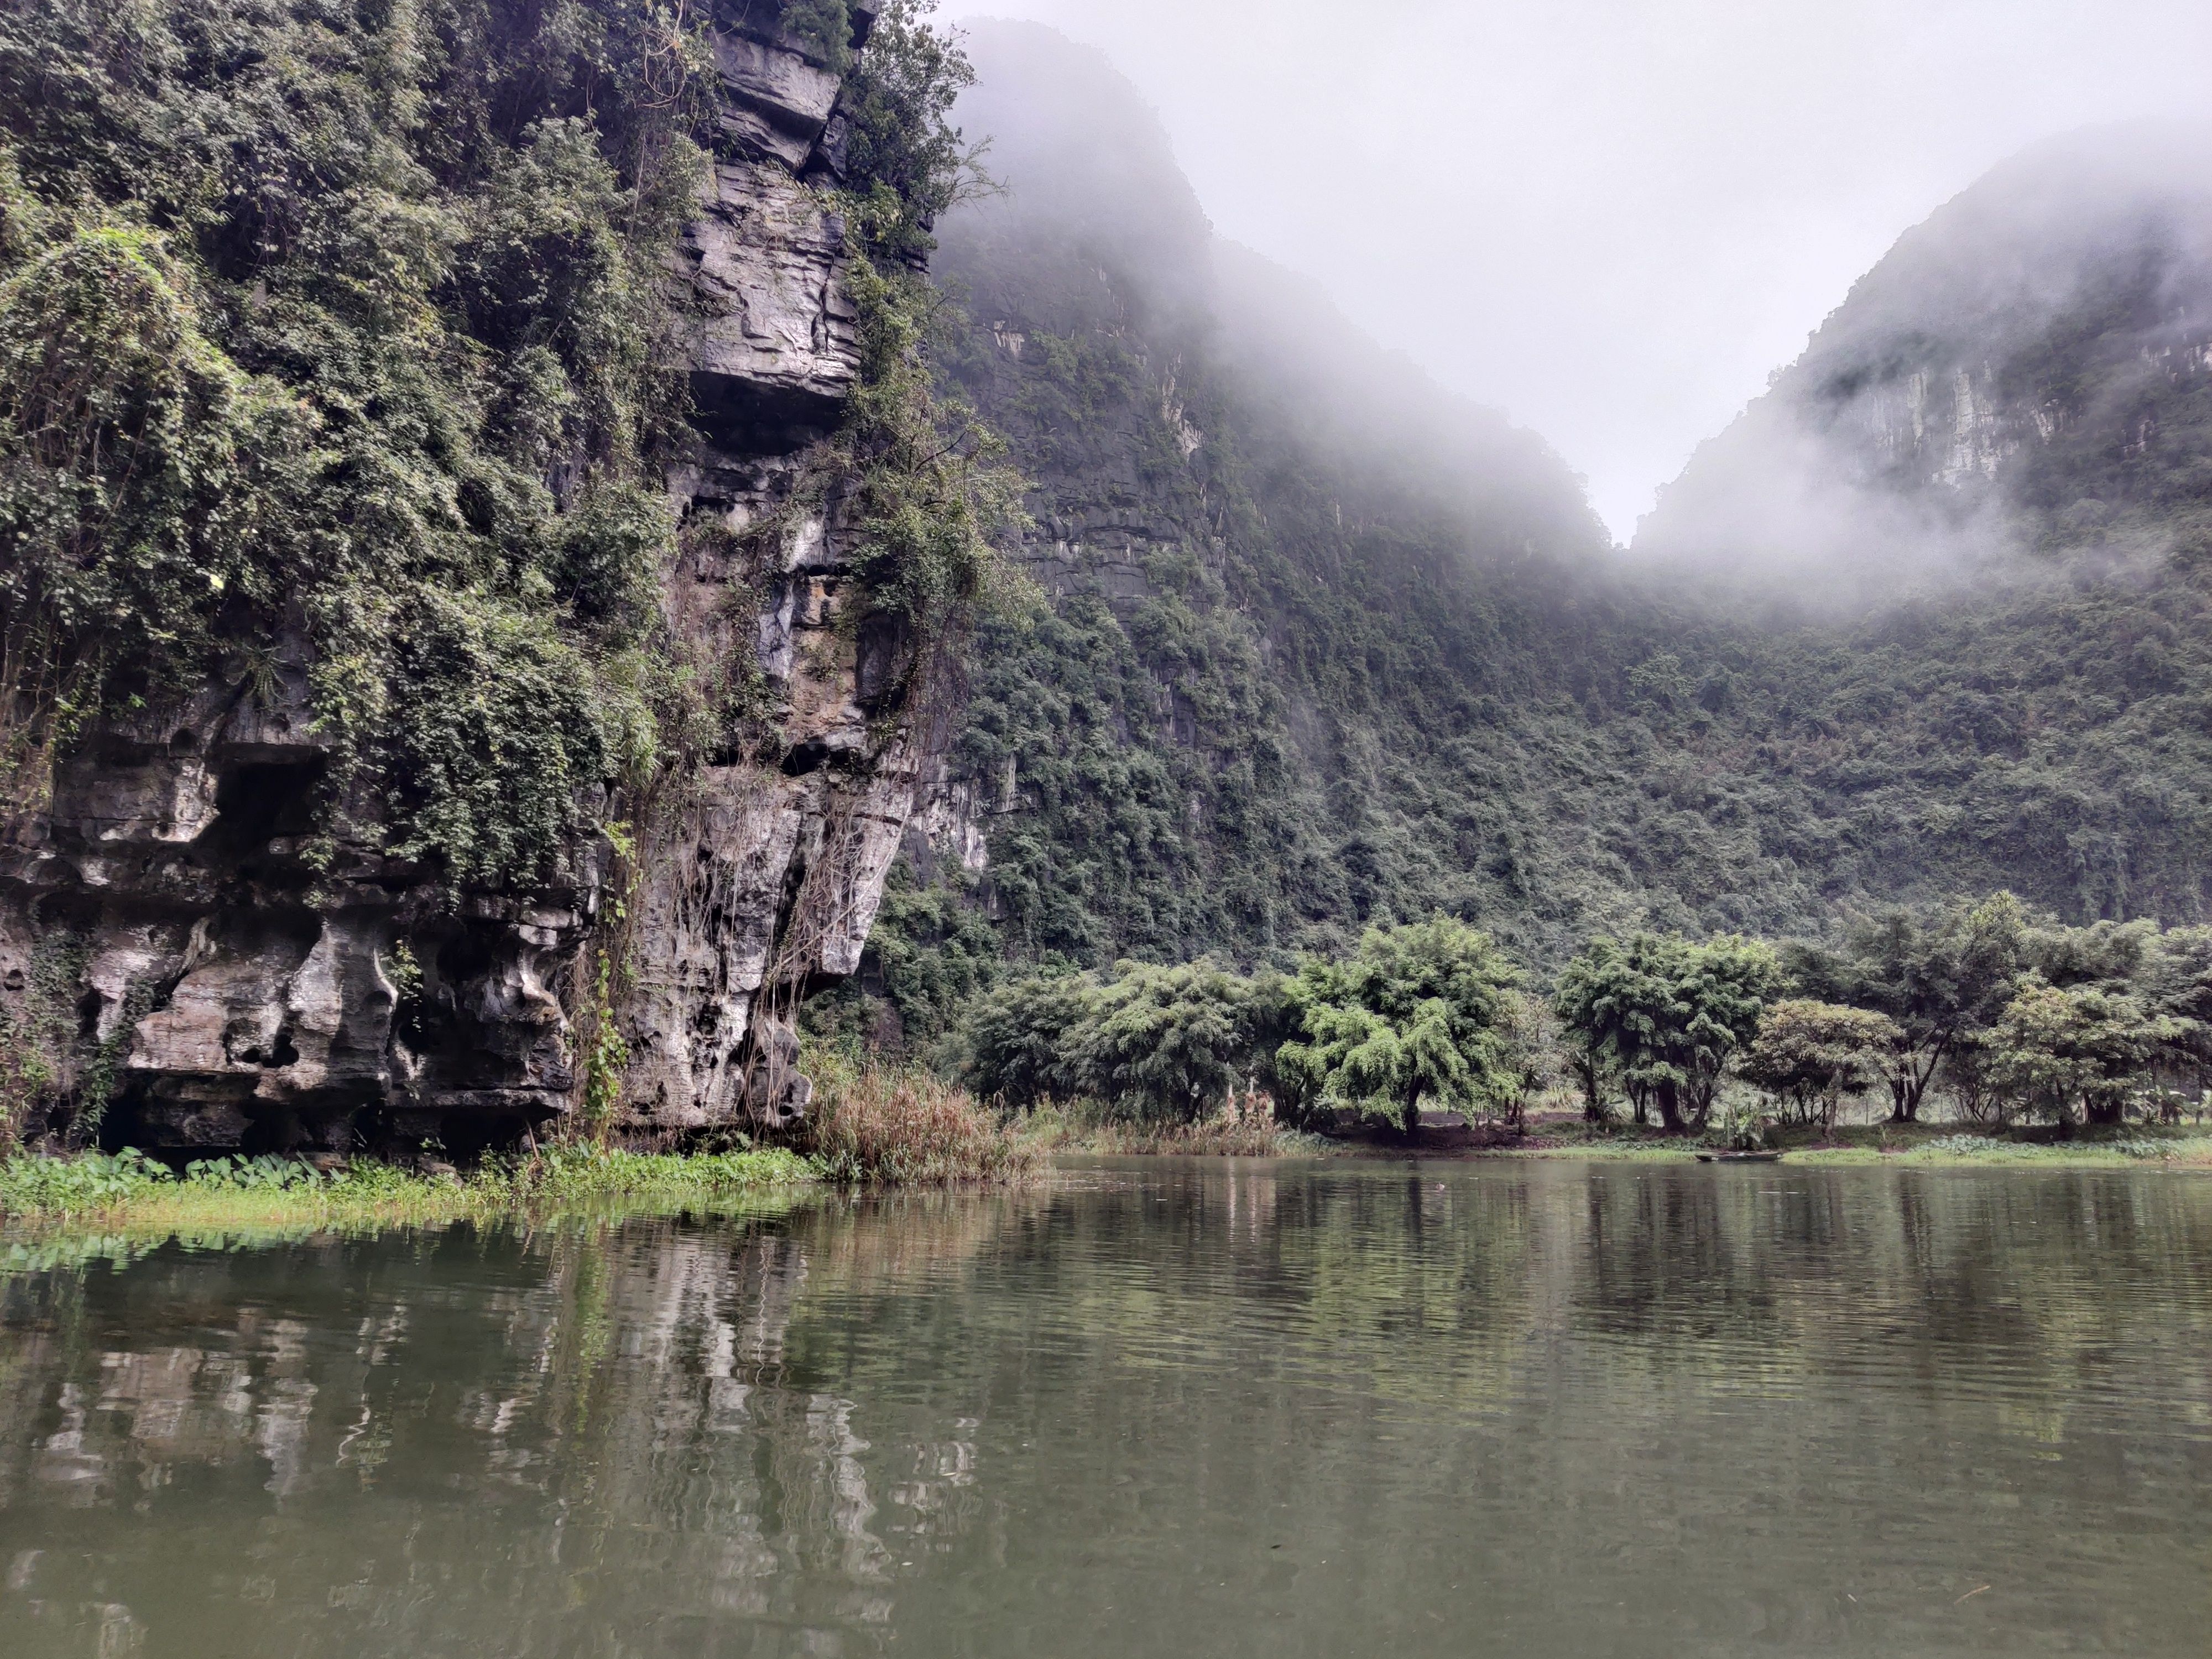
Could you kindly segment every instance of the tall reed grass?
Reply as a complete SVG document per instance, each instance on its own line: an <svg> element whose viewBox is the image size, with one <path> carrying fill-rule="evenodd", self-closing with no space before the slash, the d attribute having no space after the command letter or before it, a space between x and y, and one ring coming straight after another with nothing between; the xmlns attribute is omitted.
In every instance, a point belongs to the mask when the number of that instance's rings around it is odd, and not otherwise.
<svg viewBox="0 0 2212 1659"><path fill-rule="evenodd" d="M917 1070L817 1053L807 1060L816 1091L805 1131L805 1152L827 1180L877 1184L932 1184L1004 1179L1026 1173L1039 1163L1042 1152L964 1090Z"/></svg>
<svg viewBox="0 0 2212 1659"><path fill-rule="evenodd" d="M1033 1109L1022 1121L1023 1138L1042 1151L1116 1155L1268 1157L1324 1154L1333 1145L1318 1136L1285 1128L1264 1109L1230 1108L1194 1122L1132 1119L1094 1101L1065 1104L1048 1103Z"/></svg>

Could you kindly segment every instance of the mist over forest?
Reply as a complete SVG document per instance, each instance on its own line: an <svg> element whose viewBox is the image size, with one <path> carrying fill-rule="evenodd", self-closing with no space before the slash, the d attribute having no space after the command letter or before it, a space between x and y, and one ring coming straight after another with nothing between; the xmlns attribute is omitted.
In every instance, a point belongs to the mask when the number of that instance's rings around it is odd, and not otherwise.
<svg viewBox="0 0 2212 1659"><path fill-rule="evenodd" d="M1575 476L1539 434L1450 392L1348 324L1313 283L1213 235L1154 114L1103 57L1036 25L975 23L966 36L978 77L957 113L1004 188L948 216L935 264L957 313L942 373L1008 442L1036 523L1015 550L1050 604L977 636L951 809L909 842L874 948L878 988L926 1031L983 957L1082 964L1220 951L1246 962L1343 945L1365 926L1443 911L1468 916L1536 962L1558 961L1588 933L1641 927L1823 936L1873 908L2009 888L2068 918L2203 919L2209 750L2202 717L2206 400L2202 132L2106 131L2054 140L1965 190L1863 278L1763 398L1702 448L1627 549L1612 549Z"/></svg>
<svg viewBox="0 0 2212 1659"><path fill-rule="evenodd" d="M1110 321L1219 377L1256 436L1307 461L1327 458L1333 483L1375 510L1411 497L1462 516L1474 559L1527 555L1531 545L1560 563L1579 562L1606 544L1579 484L1540 435L1441 387L1406 354L1386 352L1346 319L1316 283L1215 234L1154 116L1105 58L1036 24L975 24L963 33L979 78L956 111L964 130L989 145L981 162L997 189L946 219L936 270L974 319L998 307L1019 319L1058 306L1071 318L1103 301ZM1049 277L1035 270L1034 252L1059 243L1070 259Z"/></svg>
<svg viewBox="0 0 2212 1659"><path fill-rule="evenodd" d="M1714 576L1832 608L1885 604L1910 594L2047 579L2090 559L2152 576L2176 554L2195 551L2204 536L2205 343L2212 337L2212 127L2150 124L2096 129L2049 140L1996 168L1902 236L1738 421L1705 444L1638 529L1636 555L1686 580Z"/></svg>

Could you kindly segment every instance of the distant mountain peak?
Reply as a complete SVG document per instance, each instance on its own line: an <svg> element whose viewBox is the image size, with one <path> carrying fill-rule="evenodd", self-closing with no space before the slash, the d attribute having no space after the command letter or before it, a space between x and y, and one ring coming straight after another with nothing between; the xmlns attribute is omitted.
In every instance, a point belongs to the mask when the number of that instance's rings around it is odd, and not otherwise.
<svg viewBox="0 0 2212 1659"><path fill-rule="evenodd" d="M2161 553L2199 534L2212 505L2212 125L2145 125L2090 129L2041 143L2001 164L1899 238L1736 423L1702 447L1638 529L1639 554L1735 575L1812 577L1875 586L1944 580L1991 562L2096 547L2135 556Z"/></svg>

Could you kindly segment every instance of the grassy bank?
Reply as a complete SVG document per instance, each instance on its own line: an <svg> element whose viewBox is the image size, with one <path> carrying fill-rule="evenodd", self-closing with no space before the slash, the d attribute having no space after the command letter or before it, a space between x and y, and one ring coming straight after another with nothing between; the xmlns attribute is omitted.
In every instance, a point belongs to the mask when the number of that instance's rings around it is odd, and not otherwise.
<svg viewBox="0 0 2212 1659"><path fill-rule="evenodd" d="M819 1188L816 1171L806 1161L781 1150L689 1158L563 1147L460 1175L424 1175L365 1161L329 1177L283 1160L227 1161L222 1174L182 1180L131 1154L57 1158L18 1157L0 1164L0 1273L72 1267L99 1259L123 1263L173 1242L191 1250L259 1248L319 1237L373 1233L392 1228L443 1228L459 1222L526 1226L687 1211L744 1214L788 1208Z"/></svg>
<svg viewBox="0 0 2212 1659"><path fill-rule="evenodd" d="M1522 1139L1504 1139L1501 1131L1425 1130L1420 1140L1408 1145L1391 1132L1358 1137L1324 1136L1285 1129L1263 1120L1212 1120L1186 1125L1130 1123L1102 1110L1047 1106L1019 1120L1024 1138L1046 1154L1200 1156L1548 1159L1688 1164L1715 1147L1710 1139L1623 1125L1598 1127L1573 1116L1533 1121ZM2212 1130L2138 1127L2080 1133L2063 1141L1982 1131L1954 1124L1884 1124L1838 1127L1825 1136L1811 1129L1783 1130L1768 1142L1795 1164L2212 1169Z"/></svg>
<svg viewBox="0 0 2212 1659"><path fill-rule="evenodd" d="M222 1158L196 1164L184 1178L134 1152L64 1158L19 1156L0 1164L0 1216L14 1224L114 1224L152 1230L247 1227L360 1227L444 1224L473 1217L545 1211L595 1201L701 1202L814 1181L819 1173L809 1161L782 1149L687 1157L578 1146L548 1149L520 1158L489 1161L473 1172L426 1175L364 1160L328 1175L294 1160Z"/></svg>
<svg viewBox="0 0 2212 1659"><path fill-rule="evenodd" d="M2068 1140L2030 1139L1956 1124L1880 1124L1838 1126L1824 1135L1813 1129L1783 1130L1768 1140L1794 1164L1832 1165L2212 1168L2212 1133L2201 1128L2130 1127L2118 1131L2081 1132ZM1523 1144L1475 1155L1670 1162L1689 1162L1712 1147L1705 1140L1617 1125L1601 1129L1577 1121L1536 1123Z"/></svg>
<svg viewBox="0 0 2212 1659"><path fill-rule="evenodd" d="M1953 1133L1917 1143L1888 1146L1844 1144L1810 1147L1790 1154L1790 1162L1830 1165L1899 1164L1917 1166L2148 1167L2212 1170L2212 1138L2200 1136L2168 1139L2130 1136L2110 1140L2037 1144L2009 1142Z"/></svg>
<svg viewBox="0 0 2212 1659"><path fill-rule="evenodd" d="M1390 1126L1370 1123L1364 1132L1308 1133L1285 1128L1263 1112L1219 1113L1192 1123L1136 1120L1096 1102L1040 1104L1014 1121L1021 1140L1045 1155L1296 1157L1367 1158L1548 1158L1687 1164L1715 1148L1718 1138L1665 1133L1658 1128L1618 1122L1593 1126L1577 1112L1534 1114L1518 1137L1501 1125L1426 1128L1410 1144ZM1767 1145L1796 1164L2212 1168L2212 1126L2142 1126L2079 1131L2061 1141L2046 1130L1997 1131L1955 1123L1894 1124L1885 1121L1867 1124L1769 1128Z"/></svg>
<svg viewBox="0 0 2212 1659"><path fill-rule="evenodd" d="M473 1170L424 1172L360 1158L327 1173L295 1158L216 1158L191 1164L182 1176L136 1151L54 1157L21 1153L0 1161L0 1223L12 1233L58 1227L120 1227L137 1232L440 1225L472 1218L540 1215L582 1206L666 1209L717 1205L810 1183L929 1185L1012 1179L1039 1164L1044 1152L967 1094L919 1073L823 1058L816 1064L817 1100L799 1146L713 1153L647 1153L588 1145L559 1145L487 1160Z"/></svg>
<svg viewBox="0 0 2212 1659"><path fill-rule="evenodd" d="M1464 1148L1433 1134L1419 1145L1338 1140L1285 1129L1261 1118L1146 1126L1079 1109L1043 1108L1006 1125L965 1095L914 1073L856 1067L829 1071L806 1156L783 1148L714 1154L641 1153L611 1148L560 1146L487 1163L472 1172L425 1174L363 1160L327 1175L292 1159L211 1159L181 1177L137 1152L58 1158L18 1155L0 1163L0 1267L61 1237L121 1243L447 1225L460 1220L540 1219L560 1213L742 1208L794 1200L811 1186L939 1186L1018 1179L1057 1154L1268 1157L1467 1157L1691 1164L1707 1142L1621 1127L1601 1130L1572 1121L1537 1123L1520 1143ZM2212 1169L2212 1132L2142 1128L2060 1140L2029 1140L1941 1125L1878 1125L1784 1134L1779 1146L1792 1164L1825 1166Z"/></svg>

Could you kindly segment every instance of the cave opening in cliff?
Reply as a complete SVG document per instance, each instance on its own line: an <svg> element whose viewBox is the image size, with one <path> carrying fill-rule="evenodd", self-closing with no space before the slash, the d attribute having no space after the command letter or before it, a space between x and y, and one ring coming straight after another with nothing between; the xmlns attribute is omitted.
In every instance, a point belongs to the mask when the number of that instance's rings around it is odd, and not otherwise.
<svg viewBox="0 0 2212 1659"><path fill-rule="evenodd" d="M220 775L216 790L215 818L195 841L195 850L210 867L234 868L246 878L268 874L270 861L280 856L283 843L293 842L315 833L328 763L320 757L304 761L249 763L228 768Z"/></svg>

